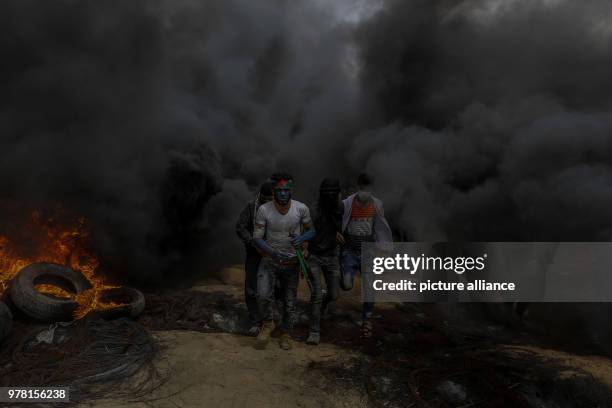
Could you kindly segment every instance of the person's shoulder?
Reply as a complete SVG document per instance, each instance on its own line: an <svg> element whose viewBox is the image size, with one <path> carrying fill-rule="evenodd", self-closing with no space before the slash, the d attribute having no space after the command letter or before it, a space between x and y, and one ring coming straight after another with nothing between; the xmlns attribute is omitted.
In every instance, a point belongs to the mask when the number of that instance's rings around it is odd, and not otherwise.
<svg viewBox="0 0 612 408"><path fill-rule="evenodd" d="M258 211L259 212L260 212L263 214L268 214L271 210L274 203L273 201L269 201L269 202L263 204L259 206Z"/></svg>
<svg viewBox="0 0 612 408"><path fill-rule="evenodd" d="M376 212L380 215L384 215L383 202L379 199L373 196L373 200Z"/></svg>
<svg viewBox="0 0 612 408"><path fill-rule="evenodd" d="M295 209L300 212L309 211L309 210L308 206L304 203L296 200L292 200L292 207L293 205Z"/></svg>
<svg viewBox="0 0 612 408"><path fill-rule="evenodd" d="M271 210L270 209L274 208L275 203L273 202L275 201L268 201L259 207L267 210Z"/></svg>

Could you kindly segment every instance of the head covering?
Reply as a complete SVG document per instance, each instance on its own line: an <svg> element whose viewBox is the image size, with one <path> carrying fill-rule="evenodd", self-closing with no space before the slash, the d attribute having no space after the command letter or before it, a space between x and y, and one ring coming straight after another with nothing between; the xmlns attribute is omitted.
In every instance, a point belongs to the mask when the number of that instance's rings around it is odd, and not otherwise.
<svg viewBox="0 0 612 408"><path fill-rule="evenodd" d="M336 178L325 178L322 182L319 189L320 192L339 192L340 190L340 183L338 179Z"/></svg>
<svg viewBox="0 0 612 408"><path fill-rule="evenodd" d="M366 173L360 173L357 179L357 185L360 186L371 186L373 183L373 181L370 175Z"/></svg>
<svg viewBox="0 0 612 408"><path fill-rule="evenodd" d="M272 180L267 180L261 185L260 189L259 194L265 196L271 196L273 195L273 191L275 184Z"/></svg>
<svg viewBox="0 0 612 408"><path fill-rule="evenodd" d="M293 178L289 173L283 172L277 172L279 173L274 173L270 178L274 183L274 188L292 188L293 186Z"/></svg>

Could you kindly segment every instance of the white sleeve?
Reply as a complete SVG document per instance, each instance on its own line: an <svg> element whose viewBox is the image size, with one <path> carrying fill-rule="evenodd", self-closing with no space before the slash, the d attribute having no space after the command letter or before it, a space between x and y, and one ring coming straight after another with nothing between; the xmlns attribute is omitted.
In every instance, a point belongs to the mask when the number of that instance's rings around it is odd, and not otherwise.
<svg viewBox="0 0 612 408"><path fill-rule="evenodd" d="M261 205L257 211L255 218L253 237L255 239L262 239L264 238L267 221L263 208Z"/></svg>
<svg viewBox="0 0 612 408"><path fill-rule="evenodd" d="M304 204L301 209L300 213L301 223L302 225L311 224L312 224L309 208Z"/></svg>

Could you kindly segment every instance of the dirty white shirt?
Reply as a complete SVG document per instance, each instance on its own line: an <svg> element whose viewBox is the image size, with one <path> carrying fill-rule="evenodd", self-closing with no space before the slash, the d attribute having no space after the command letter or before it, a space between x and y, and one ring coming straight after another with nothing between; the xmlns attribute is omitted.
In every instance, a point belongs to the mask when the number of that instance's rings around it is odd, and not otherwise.
<svg viewBox="0 0 612 408"><path fill-rule="evenodd" d="M295 200L291 200L290 208L286 214L281 214L277 209L273 201L268 202L260 206L257 212L255 220L254 238L258 239L262 238L273 248L291 256L296 256L295 250L291 244L291 239L296 236L302 234L302 225L311 224L311 219L308 207L304 204Z"/></svg>

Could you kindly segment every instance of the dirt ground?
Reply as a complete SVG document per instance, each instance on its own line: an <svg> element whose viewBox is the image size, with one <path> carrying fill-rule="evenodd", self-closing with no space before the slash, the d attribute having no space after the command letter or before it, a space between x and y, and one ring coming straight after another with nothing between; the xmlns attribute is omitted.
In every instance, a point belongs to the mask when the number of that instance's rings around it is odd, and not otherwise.
<svg viewBox="0 0 612 408"><path fill-rule="evenodd" d="M312 387L312 381L306 381L309 363L343 358L343 353L333 346L307 347L300 342L293 350L287 352L273 346L262 351L254 348L254 339L230 334L204 333L181 331L169 331L156 334L168 347L167 352L159 365L171 371L170 380L142 402L114 401L102 401L91 406L102 408L137 407L270 407L355 407L366 406L364 397L355 391L342 394L326 394L323 386L319 389Z"/></svg>
<svg viewBox="0 0 612 408"><path fill-rule="evenodd" d="M160 370L169 374L168 381L149 396L138 402L109 399L82 406L101 408L138 407L157 407L161 408L194 407L361 407L367 406L367 398L361 390L347 387L340 392L330 393L326 378L313 376L311 365L331 363L341 366L355 358L357 354L325 342L315 347L306 345L303 341L295 341L292 350L286 351L280 349L275 338L264 351L255 348L255 337L223 333L203 333L194 331L172 330L155 332L155 336L163 345L165 350L159 362ZM227 268L218 279L203 282L193 289L204 292L222 291L231 295L242 296L242 268ZM306 286L301 281L300 298L306 301L308 294Z"/></svg>
<svg viewBox="0 0 612 408"><path fill-rule="evenodd" d="M187 293L178 292L179 300L164 312L179 329L191 326L192 330L160 330L150 321L141 319L142 324L155 330L155 336L165 347L156 365L166 375L167 381L148 395L136 401L111 398L82 406L101 408L138 407L350 407L529 407L547 408L612 406L612 360L604 354L559 347L552 341L534 336L519 327L490 324L483 320L471 319L475 311L453 305L403 304L378 305L374 322L377 335L372 343L364 343L359 339L360 295L358 290L341 293L337 316L322 322L322 343L316 347L306 345L303 340L306 333L308 289L300 282L301 322L296 328L294 347L291 351L282 351L275 340L264 350L255 349L255 339L236 328L237 314L244 314L242 287L243 271L239 266L225 269L217 278L200 282ZM153 316L165 298L151 296L149 315ZM193 312L208 309L206 320ZM207 332L209 323L216 332Z"/></svg>

